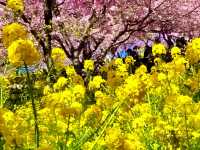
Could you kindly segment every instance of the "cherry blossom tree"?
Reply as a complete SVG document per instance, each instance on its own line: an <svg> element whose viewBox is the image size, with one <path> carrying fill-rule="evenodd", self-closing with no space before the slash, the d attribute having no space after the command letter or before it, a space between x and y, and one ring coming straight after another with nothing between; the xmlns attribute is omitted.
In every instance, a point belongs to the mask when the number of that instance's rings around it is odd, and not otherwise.
<svg viewBox="0 0 200 150"><path fill-rule="evenodd" d="M41 49L44 55L45 61L50 56L52 47L56 46L60 46L65 52L70 61L78 70L82 69L84 60L94 58L97 63L101 63L109 51L113 50L121 44L132 41L136 38L146 38L147 33L156 33L169 34L175 32L190 36L198 36L198 30L200 26L200 20L199 16L200 10L200 0L25 0L25 11L16 17L7 9L5 0L0 0L1 8L6 8L3 14L1 13L2 18L1 24L17 20L18 21L26 25Z"/></svg>

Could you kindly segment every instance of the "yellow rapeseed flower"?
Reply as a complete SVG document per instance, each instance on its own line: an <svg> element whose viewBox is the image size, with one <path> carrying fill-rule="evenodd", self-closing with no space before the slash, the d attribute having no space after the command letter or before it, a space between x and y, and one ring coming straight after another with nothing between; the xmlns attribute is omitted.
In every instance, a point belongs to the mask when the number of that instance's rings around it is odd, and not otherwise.
<svg viewBox="0 0 200 150"><path fill-rule="evenodd" d="M161 72L161 73L158 74L158 81L165 81L167 79L167 75Z"/></svg>
<svg viewBox="0 0 200 150"><path fill-rule="evenodd" d="M164 45L160 43L158 44L154 44L152 48L152 52L154 56L158 54L158 55L162 54L166 54L166 50Z"/></svg>
<svg viewBox="0 0 200 150"><path fill-rule="evenodd" d="M63 68L64 66L65 61L67 58L65 53L63 49L59 48L53 48L52 51L51 56L54 62L54 65L58 68Z"/></svg>
<svg viewBox="0 0 200 150"><path fill-rule="evenodd" d="M23 12L24 10L24 1L22 0L7 0L7 7L11 9L15 12Z"/></svg>
<svg viewBox="0 0 200 150"><path fill-rule="evenodd" d="M154 64L155 62L156 66L160 66L158 65L162 64L162 62L163 62L161 58L157 57L154 59Z"/></svg>
<svg viewBox="0 0 200 150"><path fill-rule="evenodd" d="M120 149L118 148L122 146L122 140L121 142L122 137L120 128L108 128L106 131L105 141L106 145L109 149Z"/></svg>
<svg viewBox="0 0 200 150"><path fill-rule="evenodd" d="M112 105L114 102L115 101L111 98L113 97L111 97L105 93L104 93L101 91L96 91L95 94L96 104L101 107L104 108L108 109L112 107L114 105Z"/></svg>
<svg viewBox="0 0 200 150"><path fill-rule="evenodd" d="M74 111L74 112L79 114L82 110L83 107L81 103L77 102L73 102L71 105L71 107Z"/></svg>
<svg viewBox="0 0 200 150"><path fill-rule="evenodd" d="M198 63L199 59L200 61L200 38L194 38L192 41L187 44L186 51L186 58L189 60L190 64L193 64Z"/></svg>
<svg viewBox="0 0 200 150"><path fill-rule="evenodd" d="M76 75L76 70L75 72L74 66L67 66L65 69L68 76L73 77L71 76Z"/></svg>
<svg viewBox="0 0 200 150"><path fill-rule="evenodd" d="M132 56L127 56L125 59L125 63L127 64L131 64L135 62L135 61Z"/></svg>
<svg viewBox="0 0 200 150"><path fill-rule="evenodd" d="M187 68L189 67L189 63L184 57L179 56L175 57L172 63L174 65L170 65L173 66L174 71L177 73L183 73L186 69Z"/></svg>
<svg viewBox="0 0 200 150"><path fill-rule="evenodd" d="M102 118L102 110L100 109L101 108L95 105L91 105L84 113L81 119L81 126L86 125L93 126L91 127L96 127L100 122Z"/></svg>
<svg viewBox="0 0 200 150"><path fill-rule="evenodd" d="M147 67L145 65L141 65L140 67L136 69L136 73L137 75L141 75L147 73Z"/></svg>
<svg viewBox="0 0 200 150"><path fill-rule="evenodd" d="M192 47L195 51L196 50L200 51L200 38L194 38L192 41Z"/></svg>
<svg viewBox="0 0 200 150"><path fill-rule="evenodd" d="M60 90L64 88L67 84L68 83L68 79L64 77L59 77L59 78L55 84L54 83L53 88L56 90Z"/></svg>
<svg viewBox="0 0 200 150"><path fill-rule="evenodd" d="M114 62L115 65L118 66L122 65L123 64L123 60L120 58L116 58Z"/></svg>
<svg viewBox="0 0 200 150"><path fill-rule="evenodd" d="M88 84L90 90L94 89L98 89L102 86L100 85L106 82L105 81L104 78L103 80L101 76L95 76L92 81L89 82L89 86Z"/></svg>
<svg viewBox="0 0 200 150"><path fill-rule="evenodd" d="M3 43L6 48L8 48L11 44L13 42L16 40L21 39L26 39L28 35L28 33L25 27L26 26L21 25L23 24L17 23L10 23L12 24L8 24L3 27L2 32L3 37L2 40L3 38Z"/></svg>
<svg viewBox="0 0 200 150"><path fill-rule="evenodd" d="M21 40L14 41L8 48L8 58L10 62L16 66L20 66L24 64L25 63L27 65L33 65L33 64L38 62L40 58L40 54L39 53L35 47L32 41L30 40L25 40L19 39Z"/></svg>
<svg viewBox="0 0 200 150"><path fill-rule="evenodd" d="M73 93L75 98L79 99L83 99L85 95L85 87L82 85L75 85L73 88Z"/></svg>
<svg viewBox="0 0 200 150"><path fill-rule="evenodd" d="M177 47L173 47L171 50L171 54L173 58L174 57L181 54L181 49Z"/></svg>
<svg viewBox="0 0 200 150"><path fill-rule="evenodd" d="M179 95L177 98L177 103L181 104L179 105L183 104L183 105L187 104L191 104L192 102L192 98L188 96L183 95Z"/></svg>
<svg viewBox="0 0 200 150"><path fill-rule="evenodd" d="M94 61L92 60L85 60L84 63L84 69L87 71L93 71L94 69Z"/></svg>
<svg viewBox="0 0 200 150"><path fill-rule="evenodd" d="M120 64L122 65L118 65L116 69L116 75L122 77L124 77L128 75L127 65L125 64Z"/></svg>

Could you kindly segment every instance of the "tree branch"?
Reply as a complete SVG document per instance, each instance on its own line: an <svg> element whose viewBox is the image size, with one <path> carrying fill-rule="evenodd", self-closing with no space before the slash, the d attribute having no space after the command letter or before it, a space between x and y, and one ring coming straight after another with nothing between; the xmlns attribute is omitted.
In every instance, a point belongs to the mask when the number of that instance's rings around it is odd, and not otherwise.
<svg viewBox="0 0 200 150"><path fill-rule="evenodd" d="M51 53L51 44L52 36L51 38L52 27L52 23L53 13L52 15L53 4L54 4L56 3L52 2L52 0L45 0L44 17L45 24L45 28L46 40L45 38L46 43L46 47L44 51L44 56L50 55ZM54 1L56 0L53 0Z"/></svg>
<svg viewBox="0 0 200 150"><path fill-rule="evenodd" d="M68 58L70 58L70 55L65 46L61 38L57 35L53 35L52 38L52 40L56 40L60 45L64 51Z"/></svg>
<svg viewBox="0 0 200 150"><path fill-rule="evenodd" d="M199 5L195 7L191 10L185 14L181 16L184 17L189 16L191 14L196 10L199 8L200 8L200 5Z"/></svg>

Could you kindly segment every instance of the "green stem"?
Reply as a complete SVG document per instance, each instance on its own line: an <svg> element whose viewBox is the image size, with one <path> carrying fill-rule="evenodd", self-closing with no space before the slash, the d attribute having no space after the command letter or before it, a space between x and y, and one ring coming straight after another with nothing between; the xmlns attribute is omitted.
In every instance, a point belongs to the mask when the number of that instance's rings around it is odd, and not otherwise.
<svg viewBox="0 0 200 150"><path fill-rule="evenodd" d="M3 101L2 103L3 99L3 91L1 87L0 92L0 100L1 100L0 104L1 102L0 106L1 104L0 108L4 107L3 106Z"/></svg>
<svg viewBox="0 0 200 150"><path fill-rule="evenodd" d="M100 139L104 133L107 127L111 124L112 120L119 109L122 103L119 103L115 108L113 112L108 120L104 126L98 137L96 139L93 145L92 146L91 150L93 150L93 149L96 145L97 143Z"/></svg>
<svg viewBox="0 0 200 150"><path fill-rule="evenodd" d="M24 63L27 75L28 86L28 90L31 98L32 106L33 113L34 117L35 125L35 142L37 149L39 146L39 131L38 122L37 113L36 106L34 100L33 94L32 92L33 90L30 77L26 63Z"/></svg>
<svg viewBox="0 0 200 150"><path fill-rule="evenodd" d="M70 121L70 115L69 113L68 117L67 130L67 136L66 134L67 138L66 136L67 142L68 144L69 138L69 133ZM68 150L68 145L67 148Z"/></svg>
<svg viewBox="0 0 200 150"><path fill-rule="evenodd" d="M186 140L188 148L190 147L189 138L188 129L187 122L187 118L186 105L184 103L184 115L185 123L185 127L187 142Z"/></svg>
<svg viewBox="0 0 200 150"><path fill-rule="evenodd" d="M6 74L7 66L7 62L6 64L3 72L4 76Z"/></svg>

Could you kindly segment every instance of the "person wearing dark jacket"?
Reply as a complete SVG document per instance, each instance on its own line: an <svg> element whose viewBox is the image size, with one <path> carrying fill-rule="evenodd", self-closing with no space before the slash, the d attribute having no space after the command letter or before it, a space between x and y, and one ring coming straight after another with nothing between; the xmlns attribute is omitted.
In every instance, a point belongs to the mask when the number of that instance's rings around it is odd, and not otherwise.
<svg viewBox="0 0 200 150"><path fill-rule="evenodd" d="M146 43L144 54L144 56L141 60L141 61L145 66L146 64L147 69L150 74L151 71L151 67L154 66L154 61L152 60L154 60L152 52L152 47L151 47L147 44Z"/></svg>

